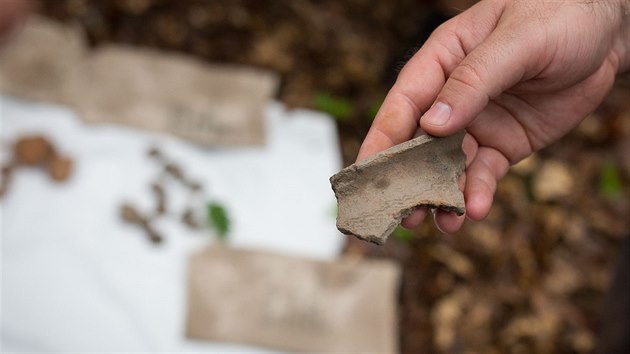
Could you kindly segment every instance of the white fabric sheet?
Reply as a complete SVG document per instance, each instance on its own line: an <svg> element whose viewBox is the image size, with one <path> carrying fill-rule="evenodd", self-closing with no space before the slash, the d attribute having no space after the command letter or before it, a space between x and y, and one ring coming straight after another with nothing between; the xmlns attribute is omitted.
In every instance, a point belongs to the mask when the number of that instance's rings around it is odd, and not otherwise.
<svg viewBox="0 0 630 354"><path fill-rule="evenodd" d="M156 247L148 242L140 230L120 221L118 206L126 199L145 209L152 208L153 200L149 185L158 173L158 164L145 157L148 147L158 145L167 156L179 161L188 175L201 181L207 187L209 196L225 205L233 222L229 244L235 247L256 248L326 260L336 259L344 239L336 230L333 212L335 200L327 178L341 167L334 123L325 115L309 111L286 111L280 103L271 103L266 112L268 144L263 148L207 149L170 137L112 125L86 125L65 107L28 102L0 95L1 160L7 160L11 142L21 135L40 133L47 135L62 153L70 154L77 165L68 183L55 184L42 173L33 169L18 169L8 194L0 201L1 265L0 349L4 352L268 352L264 349L232 344L192 342L184 338L186 275L187 256L214 239L208 232L191 232L175 220L162 220L157 226L165 236L164 244ZM183 203L185 191L181 191L174 204Z"/></svg>

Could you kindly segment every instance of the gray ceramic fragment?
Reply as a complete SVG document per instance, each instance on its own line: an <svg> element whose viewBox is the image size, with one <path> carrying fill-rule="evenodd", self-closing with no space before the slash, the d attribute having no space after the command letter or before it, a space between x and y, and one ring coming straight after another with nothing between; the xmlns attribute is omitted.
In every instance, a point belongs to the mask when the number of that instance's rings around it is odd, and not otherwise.
<svg viewBox="0 0 630 354"><path fill-rule="evenodd" d="M464 197L458 186L458 180L465 167L466 158L461 148L465 130L457 134L444 138L422 136L393 147L341 170L330 179L338 204L337 228L342 232L379 245L383 244L403 218L409 215L414 209L422 206L450 211L463 215L465 211Z"/></svg>

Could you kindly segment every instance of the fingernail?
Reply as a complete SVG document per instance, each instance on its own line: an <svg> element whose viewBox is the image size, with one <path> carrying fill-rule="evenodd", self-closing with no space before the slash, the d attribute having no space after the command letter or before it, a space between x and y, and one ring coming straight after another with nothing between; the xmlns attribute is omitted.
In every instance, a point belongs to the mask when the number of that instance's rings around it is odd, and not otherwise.
<svg viewBox="0 0 630 354"><path fill-rule="evenodd" d="M451 110L450 106L442 102L438 102L432 106L424 115L421 119L426 124L437 126L442 126L446 124L450 118Z"/></svg>
<svg viewBox="0 0 630 354"><path fill-rule="evenodd" d="M443 234L448 234L442 230L439 225L436 218L437 210L436 208L432 208L430 209L432 214L433 220L435 226L438 230L440 232Z"/></svg>

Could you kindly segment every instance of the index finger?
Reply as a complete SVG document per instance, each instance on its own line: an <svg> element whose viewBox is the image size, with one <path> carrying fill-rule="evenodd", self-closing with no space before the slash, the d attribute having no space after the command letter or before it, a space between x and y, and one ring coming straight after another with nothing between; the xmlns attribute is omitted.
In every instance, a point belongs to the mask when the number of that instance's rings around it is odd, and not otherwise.
<svg viewBox="0 0 630 354"><path fill-rule="evenodd" d="M384 101L359 151L357 161L393 146L399 144L412 138L419 126L419 121L423 113L428 110L435 100L450 74L474 48L480 44L495 27L499 11L492 2L479 2L470 9L440 26L404 67Z"/></svg>

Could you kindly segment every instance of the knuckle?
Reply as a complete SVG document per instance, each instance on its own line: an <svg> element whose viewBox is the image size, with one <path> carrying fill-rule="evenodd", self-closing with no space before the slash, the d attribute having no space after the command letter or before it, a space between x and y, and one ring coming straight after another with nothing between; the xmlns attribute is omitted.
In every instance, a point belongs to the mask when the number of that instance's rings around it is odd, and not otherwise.
<svg viewBox="0 0 630 354"><path fill-rule="evenodd" d="M454 70L449 79L457 82L476 90L484 89L484 82L481 70L477 64L469 62L463 62Z"/></svg>

